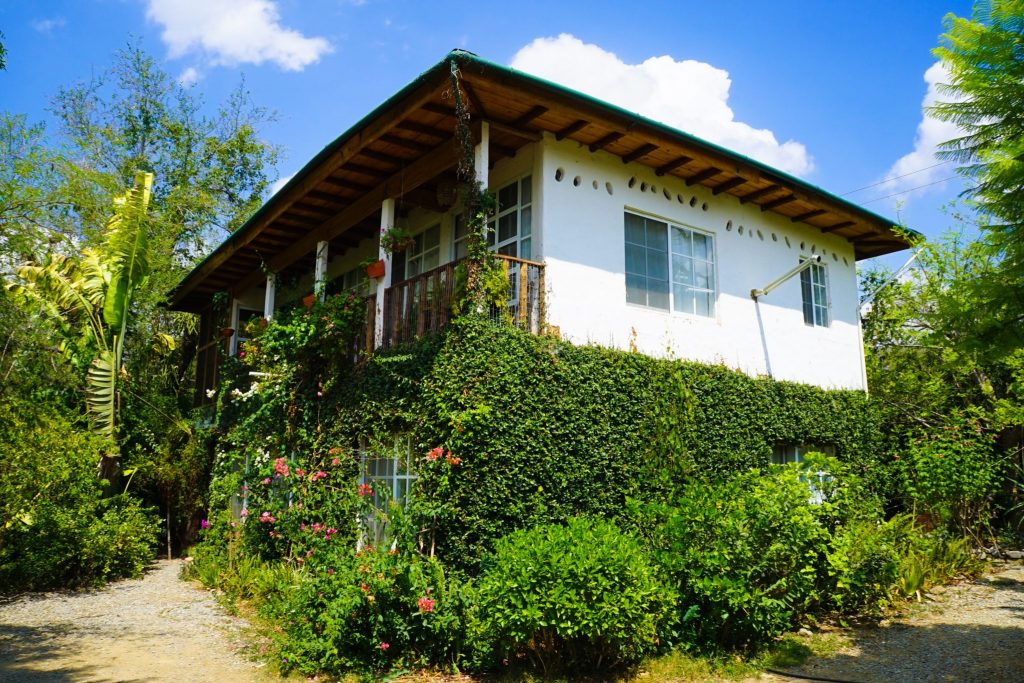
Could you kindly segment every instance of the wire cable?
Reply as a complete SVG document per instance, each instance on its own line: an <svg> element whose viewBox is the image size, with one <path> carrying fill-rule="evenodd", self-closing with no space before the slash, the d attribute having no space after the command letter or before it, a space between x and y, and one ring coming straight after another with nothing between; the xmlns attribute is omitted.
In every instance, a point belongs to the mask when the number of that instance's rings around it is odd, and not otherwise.
<svg viewBox="0 0 1024 683"><path fill-rule="evenodd" d="M941 166L954 162L951 160L947 160L900 175L887 178L865 186L844 193L838 196L845 196L880 185L912 175Z"/></svg>
<svg viewBox="0 0 1024 683"><path fill-rule="evenodd" d="M890 198L902 195L920 189L931 186L951 180L955 179L959 176L951 176L946 178L921 185L898 192L884 196L875 198L867 201L859 202L859 204L864 205Z"/></svg>

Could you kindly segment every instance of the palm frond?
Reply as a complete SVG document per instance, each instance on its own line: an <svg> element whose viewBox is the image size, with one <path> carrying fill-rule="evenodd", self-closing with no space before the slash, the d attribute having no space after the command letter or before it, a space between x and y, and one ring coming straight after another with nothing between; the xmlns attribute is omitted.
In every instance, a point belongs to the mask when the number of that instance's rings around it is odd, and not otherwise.
<svg viewBox="0 0 1024 683"><path fill-rule="evenodd" d="M153 179L152 173L140 172L135 175L135 185L122 197L115 200L115 211L107 226L108 241L106 247L107 252L105 262L111 272L103 312L104 318L116 335L123 336L133 291L142 283L149 271L146 213L150 197Z"/></svg>

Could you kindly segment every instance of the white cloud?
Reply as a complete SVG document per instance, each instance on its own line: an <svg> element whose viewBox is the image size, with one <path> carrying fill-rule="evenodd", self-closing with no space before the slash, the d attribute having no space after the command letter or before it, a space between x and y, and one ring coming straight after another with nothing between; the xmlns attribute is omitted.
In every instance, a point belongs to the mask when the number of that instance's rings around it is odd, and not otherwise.
<svg viewBox="0 0 1024 683"><path fill-rule="evenodd" d="M40 33L47 35L51 34L55 29L65 27L67 22L62 16L50 19L41 19L33 20L29 23L33 29Z"/></svg>
<svg viewBox="0 0 1024 683"><path fill-rule="evenodd" d="M295 30L281 25L278 8L274 0L147 0L147 18L163 27L161 37L173 59L194 51L202 52L214 65L233 65L242 63L261 64L269 61L286 70L298 71L319 60L322 55L332 51L329 42L323 37L307 37Z"/></svg>
<svg viewBox="0 0 1024 683"><path fill-rule="evenodd" d="M935 119L925 109L940 100L949 101L950 95L938 92L937 85L948 82L948 73L940 61L930 67L924 74L927 90L922 102L922 118L917 128L913 151L899 158L891 167L877 187L889 193L908 191L912 188L919 188L919 192L941 189L946 184L938 181L953 176L953 164L943 164L936 154L939 144L962 135L962 131L956 124ZM930 183L938 183L926 187Z"/></svg>
<svg viewBox="0 0 1024 683"><path fill-rule="evenodd" d="M518 51L511 63L513 67L565 85L756 159L787 172L802 175L813 170L813 161L803 144L790 140L780 143L771 130L758 129L737 120L727 103L731 84L728 72L706 63L693 60L678 61L668 55L649 58L639 64L628 64L615 55L594 44L587 44L568 33L557 37L539 38Z"/></svg>
<svg viewBox="0 0 1024 683"><path fill-rule="evenodd" d="M199 79L201 75L197 69L193 67L189 67L182 71L177 78L179 84L186 88L196 83Z"/></svg>
<svg viewBox="0 0 1024 683"><path fill-rule="evenodd" d="M280 178L271 185L271 197L278 192L293 178L295 174L293 174Z"/></svg>

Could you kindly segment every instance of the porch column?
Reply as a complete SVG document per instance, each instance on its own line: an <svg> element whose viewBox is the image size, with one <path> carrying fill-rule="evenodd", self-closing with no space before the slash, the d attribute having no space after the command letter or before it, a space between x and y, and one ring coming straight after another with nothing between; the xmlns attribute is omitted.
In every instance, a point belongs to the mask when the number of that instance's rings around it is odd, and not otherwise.
<svg viewBox="0 0 1024 683"><path fill-rule="evenodd" d="M482 121L480 131L480 142L475 146L474 153L474 162L476 173L476 179L485 191L488 187L489 167L489 123L486 121Z"/></svg>
<svg viewBox="0 0 1024 683"><path fill-rule="evenodd" d="M326 279L328 258L328 242L324 241L317 242L314 285L314 292L318 300L323 301L326 283Z"/></svg>
<svg viewBox="0 0 1024 683"><path fill-rule="evenodd" d="M267 276L266 281L263 317L268 321L273 319L275 303L276 287L276 276L272 273Z"/></svg>
<svg viewBox="0 0 1024 683"><path fill-rule="evenodd" d="M384 275L379 281L376 292L376 308L374 336L374 348L382 347L384 340L384 313L385 295L392 282L392 255L386 252L378 240L378 254L385 264ZM385 198L382 202L379 235L394 225L396 216L396 204L394 198Z"/></svg>

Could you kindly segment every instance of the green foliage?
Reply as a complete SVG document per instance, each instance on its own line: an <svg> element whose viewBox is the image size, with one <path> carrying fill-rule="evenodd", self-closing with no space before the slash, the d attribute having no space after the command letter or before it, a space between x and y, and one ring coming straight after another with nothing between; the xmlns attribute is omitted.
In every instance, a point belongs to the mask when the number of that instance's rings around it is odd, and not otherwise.
<svg viewBox="0 0 1024 683"><path fill-rule="evenodd" d="M645 510L645 527L657 550L659 559L679 590L683 641L692 645L732 648L761 644L791 627L819 601L817 568L830 537L810 501L811 491L793 467L767 474L754 469L726 481L694 481L684 486L670 504L649 504Z"/></svg>
<svg viewBox="0 0 1024 683"><path fill-rule="evenodd" d="M31 589L97 584L110 579L139 575L151 558L157 526L152 514L126 495L106 496L94 472L105 443L61 416L13 398L0 405L0 537L0 590Z"/></svg>
<svg viewBox="0 0 1024 683"><path fill-rule="evenodd" d="M503 656L514 659L526 657L548 674L558 671L604 670L636 662L656 650L671 621L675 596L659 576L658 571L639 540L620 531L613 523L598 518L572 518L564 525L547 525L513 533L497 543L493 558L488 559L479 586L479 606L483 628Z"/></svg>
<svg viewBox="0 0 1024 683"><path fill-rule="evenodd" d="M989 519L992 499L1000 482L1004 467L994 451L993 438L978 420L955 414L947 425L914 438L901 461L901 470L905 479L904 490L915 506L937 522L941 521L962 534L976 534Z"/></svg>

